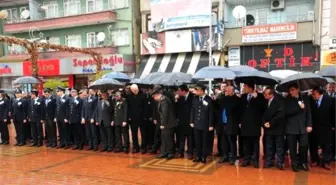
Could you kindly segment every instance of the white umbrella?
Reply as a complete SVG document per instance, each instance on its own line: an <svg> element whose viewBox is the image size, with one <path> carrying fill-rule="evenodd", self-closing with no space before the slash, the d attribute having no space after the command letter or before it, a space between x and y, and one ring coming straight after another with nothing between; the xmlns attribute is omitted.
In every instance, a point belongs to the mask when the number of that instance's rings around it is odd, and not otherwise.
<svg viewBox="0 0 336 185"><path fill-rule="evenodd" d="M288 77L289 76L301 73L301 72L296 71L292 70L271 70L273 71L269 72L270 75L277 78L282 79L284 79Z"/></svg>

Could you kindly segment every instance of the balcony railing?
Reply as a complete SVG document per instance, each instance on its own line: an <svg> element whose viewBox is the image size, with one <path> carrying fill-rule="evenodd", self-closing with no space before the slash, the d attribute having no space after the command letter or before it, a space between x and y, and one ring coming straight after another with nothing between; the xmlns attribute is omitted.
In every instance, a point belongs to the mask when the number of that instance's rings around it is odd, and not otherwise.
<svg viewBox="0 0 336 185"><path fill-rule="evenodd" d="M248 20L242 19L234 21L225 22L225 28L236 28L246 26L255 26L259 25L276 24L289 23L304 22L313 21L314 19L314 15L310 14L303 14L305 15L300 14L302 15L289 16L277 17L262 19L258 19Z"/></svg>

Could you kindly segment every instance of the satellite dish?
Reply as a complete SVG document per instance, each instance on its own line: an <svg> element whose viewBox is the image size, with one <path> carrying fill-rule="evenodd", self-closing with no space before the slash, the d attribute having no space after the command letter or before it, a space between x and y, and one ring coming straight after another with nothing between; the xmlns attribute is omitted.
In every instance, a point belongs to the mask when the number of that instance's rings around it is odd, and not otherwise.
<svg viewBox="0 0 336 185"><path fill-rule="evenodd" d="M239 19L244 18L246 15L246 8L244 7L245 6L239 5L237 6L233 9L232 14L234 18Z"/></svg>
<svg viewBox="0 0 336 185"><path fill-rule="evenodd" d="M97 39L99 42L103 42L106 36L104 32L99 32L97 35Z"/></svg>
<svg viewBox="0 0 336 185"><path fill-rule="evenodd" d="M21 12L21 17L25 19L28 19L30 16L30 14L29 10L25 10Z"/></svg>
<svg viewBox="0 0 336 185"><path fill-rule="evenodd" d="M6 19L8 17L8 13L7 10L1 10L0 13L0 19Z"/></svg>

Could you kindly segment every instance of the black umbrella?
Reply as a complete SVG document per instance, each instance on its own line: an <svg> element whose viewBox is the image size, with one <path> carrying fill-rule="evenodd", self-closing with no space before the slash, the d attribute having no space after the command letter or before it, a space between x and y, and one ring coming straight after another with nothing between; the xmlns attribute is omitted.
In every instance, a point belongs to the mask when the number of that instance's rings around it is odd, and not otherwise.
<svg viewBox="0 0 336 185"><path fill-rule="evenodd" d="M312 73L302 73L298 74L292 75L281 81L281 83L276 87L277 91L282 92L286 92L288 91L290 86L297 84L301 91L305 91L314 88L314 87L323 86L327 84L327 80L324 78L316 74Z"/></svg>
<svg viewBox="0 0 336 185"><path fill-rule="evenodd" d="M151 73L149 74L145 77L140 79L138 83L141 84L152 85L154 84L153 81L155 79L162 76L166 75L168 73L160 72L154 72L156 73Z"/></svg>
<svg viewBox="0 0 336 185"><path fill-rule="evenodd" d="M123 87L123 84L120 82L114 79L102 78L100 79L99 79L94 82L88 87L91 88L96 89L107 90Z"/></svg>
<svg viewBox="0 0 336 185"><path fill-rule="evenodd" d="M160 76L156 78L151 82L154 84L158 84L168 86L178 86L187 83L191 83L192 81L192 75L186 73L178 72L171 72L173 73L168 73L164 75Z"/></svg>
<svg viewBox="0 0 336 185"><path fill-rule="evenodd" d="M318 72L318 75L325 77L330 77L335 78L336 76L336 65L331 65L333 66L329 66L323 69Z"/></svg>
<svg viewBox="0 0 336 185"><path fill-rule="evenodd" d="M16 79L16 80L13 81L13 84L40 84L40 81L37 79L31 76L24 76L26 77L21 77Z"/></svg>
<svg viewBox="0 0 336 185"><path fill-rule="evenodd" d="M327 77L324 79L326 79L328 83L336 83L336 81L332 78Z"/></svg>
<svg viewBox="0 0 336 185"><path fill-rule="evenodd" d="M237 74L236 81L238 83L250 83L252 82L257 85L274 85L278 83L278 80L270 75L271 74L262 71L254 70L256 71L239 72L241 73Z"/></svg>

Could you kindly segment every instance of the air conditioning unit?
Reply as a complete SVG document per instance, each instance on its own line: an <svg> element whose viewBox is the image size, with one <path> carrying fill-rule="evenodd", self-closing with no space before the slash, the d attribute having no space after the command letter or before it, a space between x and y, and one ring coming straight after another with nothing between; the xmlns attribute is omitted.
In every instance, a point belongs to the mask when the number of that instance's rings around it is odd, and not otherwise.
<svg viewBox="0 0 336 185"><path fill-rule="evenodd" d="M277 10L283 10L285 7L285 0L271 0L271 10L274 10L272 11Z"/></svg>

